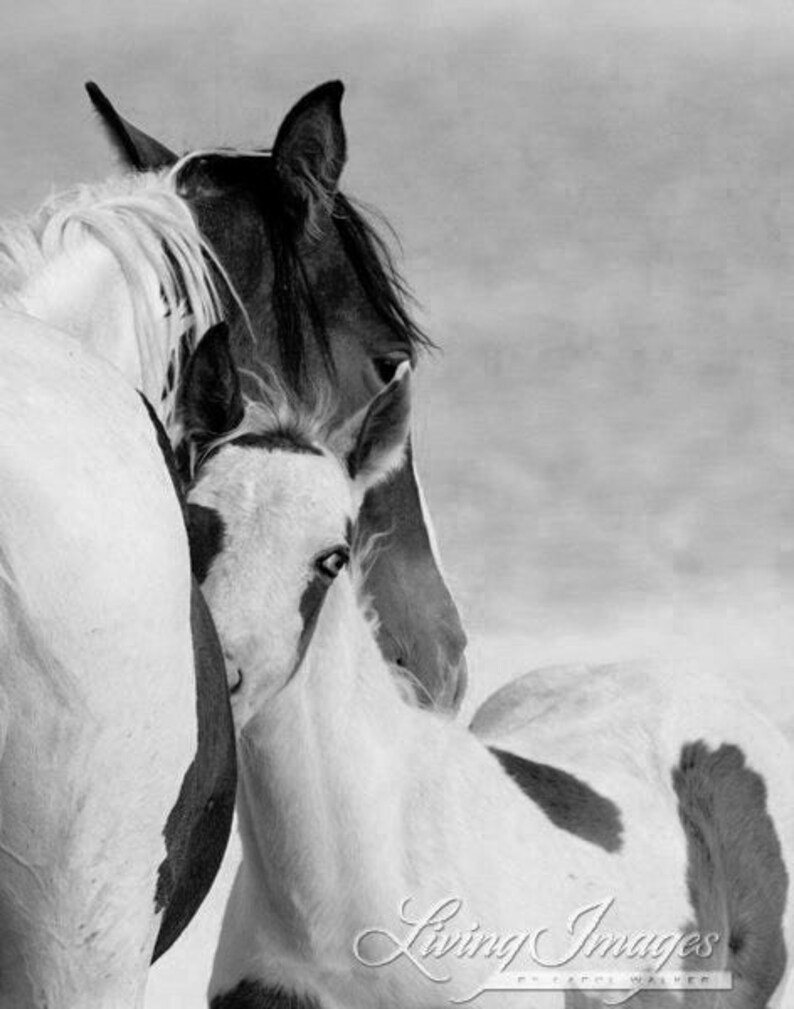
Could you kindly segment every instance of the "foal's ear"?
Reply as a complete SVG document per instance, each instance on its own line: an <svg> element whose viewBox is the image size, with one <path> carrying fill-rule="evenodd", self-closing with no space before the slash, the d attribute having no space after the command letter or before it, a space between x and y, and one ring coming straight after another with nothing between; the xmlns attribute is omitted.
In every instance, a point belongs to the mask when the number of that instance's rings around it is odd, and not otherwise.
<svg viewBox="0 0 794 1009"><path fill-rule="evenodd" d="M189 440L198 445L210 441L236 428L243 418L244 406L239 375L229 344L229 331L226 323L222 322L211 328L198 343L185 368L180 385L177 410Z"/></svg>
<svg viewBox="0 0 794 1009"><path fill-rule="evenodd" d="M107 137L125 166L138 171L156 170L171 167L178 160L176 155L167 148L135 127L120 116L100 88L93 82L88 82L85 86L91 103L98 114Z"/></svg>
<svg viewBox="0 0 794 1009"><path fill-rule="evenodd" d="M398 369L394 378L366 407L347 422L331 439L331 447L344 461L350 475L363 493L380 482L401 465L404 458L410 423L410 365L405 361Z"/></svg>
<svg viewBox="0 0 794 1009"><path fill-rule="evenodd" d="M287 115L278 131L272 153L274 166L288 197L303 216L307 229L319 231L322 217L330 212L346 157L346 140L341 115L341 104L344 88L340 81L331 81L317 87L300 99Z"/></svg>

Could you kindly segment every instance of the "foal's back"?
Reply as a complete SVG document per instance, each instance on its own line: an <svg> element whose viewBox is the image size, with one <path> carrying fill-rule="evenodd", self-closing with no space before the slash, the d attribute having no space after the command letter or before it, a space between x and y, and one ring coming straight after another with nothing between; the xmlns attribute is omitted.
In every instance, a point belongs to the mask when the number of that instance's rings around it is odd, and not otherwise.
<svg viewBox="0 0 794 1009"><path fill-rule="evenodd" d="M0 775L0 1007L46 1004L54 1009L139 1006L163 907L163 871L168 865L165 826L196 750L194 655L190 627L190 569L180 508L143 401L115 370L82 351L76 342L23 316L0 311Z"/></svg>

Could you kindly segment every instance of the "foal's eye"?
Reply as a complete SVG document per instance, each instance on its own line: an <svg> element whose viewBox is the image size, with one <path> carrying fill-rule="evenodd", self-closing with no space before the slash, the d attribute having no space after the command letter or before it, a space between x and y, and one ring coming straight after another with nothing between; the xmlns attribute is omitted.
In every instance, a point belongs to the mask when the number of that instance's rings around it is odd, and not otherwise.
<svg viewBox="0 0 794 1009"><path fill-rule="evenodd" d="M333 580L342 571L349 561L349 552L346 548L340 547L326 553L317 558L315 562L315 567L318 572L330 580Z"/></svg>

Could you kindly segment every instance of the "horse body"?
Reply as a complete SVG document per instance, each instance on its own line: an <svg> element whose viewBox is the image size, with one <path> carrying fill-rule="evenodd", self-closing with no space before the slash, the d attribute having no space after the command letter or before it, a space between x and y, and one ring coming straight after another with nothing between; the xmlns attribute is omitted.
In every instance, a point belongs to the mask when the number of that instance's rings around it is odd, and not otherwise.
<svg viewBox="0 0 794 1009"><path fill-rule="evenodd" d="M146 454L121 460L108 443L130 411L130 386L143 390L175 445L181 436L173 401L183 357L223 309L237 318L237 344L246 349L254 326L268 359L268 317L279 315L278 344L283 351L283 316L297 309L300 324L285 327L294 335L303 333L311 304L352 290L353 296L328 306L324 323L333 329L343 411L363 398L349 393L352 380L375 383L393 351L412 358L411 327L389 275L367 235L326 229L322 256L307 239L320 217L308 203L303 225L292 234L302 254L288 244L270 245L274 221L262 211L259 188L216 187L208 201L193 158L180 164L134 130L135 150L146 149L148 172L66 194L47 203L33 220L4 228L0 234L0 303L8 346L31 334L30 351L62 341L63 370L32 367L24 355L5 372L16 387L4 418L4 437L21 452L5 459L9 479L21 479L20 498L9 497L0 532L13 547L12 581L34 599L23 608L12 591L6 602L7 621L23 638L8 637L0 707L0 737L4 738L3 822L9 895L1 909L4 941L1 967L10 1005L41 998L54 1005L135 1004L155 936L154 955L162 953L179 934L210 884L226 842L234 788L233 743L212 622L187 574L173 513L147 517L163 500L142 494L137 511L119 511L122 485L127 493L157 467ZM408 467L395 513L381 502L377 515L385 534L400 526L392 543L426 573L427 608L449 613L449 648L435 649L421 608L404 604L410 564L395 581L394 643L409 640L419 660L407 662L429 681L429 694L454 705L465 680L461 633L450 595L438 573L413 468ZM152 675L175 662L182 678L186 655L170 655L167 636L161 646L152 590L168 572L148 555L158 545L174 562L172 633L191 643L192 704L176 693L153 714L141 709L134 658ZM281 146L291 165L286 178L306 181L301 154L339 111L324 93L303 104ZM123 789L150 776L149 788L170 796L140 822L147 842L122 863ZM157 752L167 710L193 726L190 746ZM38 863L51 862L61 895L36 901L28 888L43 876ZM71 430L56 417L70 411L81 433L70 452L58 438ZM258 215L224 214L240 195L255 202ZM127 383L127 403L115 397L121 386L113 369L90 361L88 350L116 367ZM66 697L27 696L25 690L57 688L66 669ZM82 946L62 921L73 918L89 937ZM31 471L43 479L59 477L58 492L46 495L47 484L30 482ZM47 850L28 849L30 825L35 825ZM25 441L17 421L23 416L41 437ZM148 876L158 865L155 903L149 899ZM102 778L102 767L118 769L116 793L110 794L111 774ZM166 855L155 845L149 826L156 820ZM152 749L134 752L145 732L152 732ZM131 643L146 632L151 648L136 651ZM83 775L79 795L60 788ZM73 691L85 691L91 703L80 710ZM161 438L149 421L147 451ZM142 602L141 614L121 611L124 603ZM159 521L177 539L157 540ZM143 406L136 403L131 431L140 426ZM42 800L25 808L36 781ZM37 326L33 318L59 328L59 337ZM126 924L111 909L127 901ZM63 828L57 843L46 840L58 823ZM283 190L277 186L270 210L280 206ZM373 326L376 346L360 345ZM76 712L72 720L57 708L60 702ZM220 245L213 252L199 225ZM34 641L33 658L25 657L27 639ZM62 576L46 573L45 557ZM96 842L87 836L99 817ZM87 443L93 429L102 448ZM131 780L120 774L126 759ZM308 343L306 361L318 352ZM158 480L167 472L160 457ZM225 305L215 290L220 279Z"/></svg>
<svg viewBox="0 0 794 1009"><path fill-rule="evenodd" d="M122 376L63 334L16 313L0 312L3 365L0 387L2 500L0 504L0 695L5 739L0 754L0 1006L39 1006L79 1009L140 1006L151 953L163 918L163 873L169 869L169 846L164 831L197 750L196 677L190 615L191 578L183 518L145 405Z"/></svg>
<svg viewBox="0 0 794 1009"><path fill-rule="evenodd" d="M0 915L7 924L0 977L18 978L23 966L54 1005L78 1006L78 975L88 1000L104 976L108 993L129 978L129 989L112 1004L137 1005L149 961L166 950L186 926L213 881L231 828L236 773L233 735L223 665L211 618L192 578L183 513L163 423L178 437L172 398L183 354L220 310L211 269L212 258L190 212L164 174L79 188L44 205L35 217L0 230L0 294L5 390L2 411L4 486L11 486L0 509L0 536L11 551L7 618L23 639L9 638L1 684L11 710L7 716L3 830L14 835L8 851L23 858L31 823L49 847L30 864L52 863L53 904L33 900L20 919L13 894ZM81 947L50 923L73 918L90 938ZM141 844L127 801L142 807L151 791L153 808L140 816ZM23 693L33 685L45 695L40 704ZM23 755L42 750L38 768ZM56 981L62 966L69 981ZM156 875L156 895L147 883ZM29 795L41 795L40 809Z"/></svg>
<svg viewBox="0 0 794 1009"><path fill-rule="evenodd" d="M226 654L240 754L239 818L244 858L227 907L210 988L212 1009L270 1006L333 1007L441 1006L458 999L481 1005L589 1009L611 1003L619 993L501 990L507 968L527 974L541 966L581 972L727 971L734 973L734 990L688 994L654 991L634 994L631 1004L659 1009L680 1005L744 1009L779 1006L791 936L787 870L794 858L789 747L717 684L694 689L686 671L644 668L559 672L525 679L488 703L474 721L475 732L406 701L404 685L386 661L345 566L352 522L366 491L398 461L408 428L407 381L402 373L346 431L325 438L299 420L265 422L252 411L238 429L240 402L227 380L229 431L207 449L188 500L197 517L193 537L213 526L218 534L204 545L206 594ZM202 430L200 388L185 397L193 414L188 430ZM213 369L187 367L186 382L206 382ZM232 367L218 346L202 351L217 354L216 370Z"/></svg>
<svg viewBox="0 0 794 1009"><path fill-rule="evenodd" d="M607 674L618 692L639 677L654 685L635 701L662 700L621 733L609 709L597 710L603 760L565 761L533 737L529 719L523 748L495 733L487 742L576 776L586 789L614 804L622 828L617 849L590 840L587 813L575 828L562 829L508 777L482 742L462 727L406 706L377 653L345 646L368 633L349 584L340 583L330 594L300 675L242 728L238 808L244 857L224 921L211 987L213 1009L261 1004L234 1000L243 985L256 981L260 992L295 992L313 1006L439 1006L475 995L504 966L493 957L455 955L469 933L470 949L496 935L508 950L511 938L546 929L537 951L540 964L588 974L654 968L654 957L574 954L584 934L633 937L720 936L709 959L672 955L663 963L665 971L733 970L735 977L731 998L698 1004L745 1009L787 1005L778 992L785 968L783 949L791 950L792 912L780 917L788 882L783 860L774 853L766 875L762 844L785 842L785 865L792 865L791 796L782 787L792 753L768 726L737 705L705 728L671 692L669 671L638 667L581 671L596 679ZM688 806L673 784L687 746L704 738L713 753L728 745L748 756L727 791L742 803L743 779L759 775L768 789L768 802L759 794L745 812L775 825L758 838L731 834L727 808L708 815L707 857L721 864L732 853L741 873L713 882L690 850L680 817ZM601 1007L601 1000L576 1002L572 993L495 992L473 999L474 1006ZM658 1008L682 1005L674 996L636 997L629 1004ZM510 969L537 969L526 942ZM587 738L591 725L568 720L566 733ZM763 963L759 988L754 987L755 956ZM409 958L409 952L434 979L430 981ZM367 689L382 669L380 688ZM777 888L776 900L767 903L769 887ZM368 966L355 962L354 947Z"/></svg>
<svg viewBox="0 0 794 1009"><path fill-rule="evenodd" d="M787 1006L791 995L791 953L794 948L794 917L789 876L794 860L794 808L790 785L791 748L787 739L735 689L701 669L680 661L636 663L599 667L559 667L532 671L495 692L477 711L471 723L472 732L492 750L548 764L588 782L600 795L619 796L624 823L641 825L647 836L641 849L627 832L624 849L641 855L635 870L639 888L653 865L670 866L672 849L686 842L683 860L691 919L699 924L698 915L710 917L711 927L722 935L729 951L727 968L734 972L734 990L724 1003L728 1006L768 1005L754 986L753 971L760 971L761 991L776 992L769 1005Z"/></svg>

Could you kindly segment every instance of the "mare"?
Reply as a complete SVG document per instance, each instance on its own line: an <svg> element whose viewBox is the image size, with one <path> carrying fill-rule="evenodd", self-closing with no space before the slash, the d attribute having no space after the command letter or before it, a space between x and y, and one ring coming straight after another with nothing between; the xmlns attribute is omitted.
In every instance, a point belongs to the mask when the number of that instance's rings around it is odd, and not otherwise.
<svg viewBox="0 0 794 1009"><path fill-rule="evenodd" d="M225 847L233 808L235 769L223 660L209 614L193 581L183 514L149 408L121 373L66 335L27 316L1 309L0 322L3 368L0 377L0 740L0 1008L140 1009L154 946L161 952L178 934L209 887Z"/></svg>
<svg viewBox="0 0 794 1009"><path fill-rule="evenodd" d="M217 338L200 344L184 375L185 426L200 450L196 479L187 496L193 549L204 559L202 588L218 629L229 672L239 755L238 815L244 856L227 905L210 985L211 1009L374 1009L447 1006L452 1000L481 1006L588 1009L624 1002L654 1009L764 1009L783 1006L794 931L788 876L794 860L794 797L791 786L792 753L785 739L719 682L706 681L695 669L656 666L560 669L533 673L498 692L479 710L470 729L445 715L418 708L407 683L382 655L356 570L351 533L363 495L400 463L409 425L409 376L406 366L366 409L338 432L280 400L244 406L228 345ZM528 990L541 973L547 990Z"/></svg>
<svg viewBox="0 0 794 1009"><path fill-rule="evenodd" d="M103 659L107 688L118 695L118 709L75 708L74 732L57 739L27 701L11 698L15 749L3 757L4 774L32 788L30 776L18 772L24 753L52 745L53 772L34 779L47 809L28 818L21 791L10 809L2 809L3 835L15 833L5 857L32 868L28 882L40 886L38 856L27 858L21 837L35 843L60 808L60 791L97 812L91 790L103 768L103 755L87 746L97 723L118 742L117 766L126 752L131 768L139 765L140 733L152 733L151 747L157 747L159 732L192 733L191 754L173 754L127 798L140 815L150 790L167 846L156 899L142 886L135 897L159 925L154 948L142 939L140 949L156 958L169 947L193 915L215 876L230 832L236 777L234 739L223 665L208 615L190 578L190 559L176 491L164 454L170 452L162 426L176 423L168 379L186 336L192 340L218 317L220 307L209 265L209 253L190 213L166 177L152 176L83 187L47 201L31 219L21 219L0 228L0 302L4 355L30 337L30 355L41 349L41 369L26 358L4 365L3 441L6 507L3 521L13 523L29 511L32 521L25 536L14 524L0 531L4 537L19 536L32 552L28 559L16 546L13 584L24 597L26 590L19 566L52 561L54 594L19 611L6 599L6 633L18 624L23 644L6 639L7 657L0 680L5 690L25 676L25 649L41 638L54 650L60 634L72 636L64 615L84 604L87 618L73 624L100 644L106 637L121 649L135 633L148 642L141 645L142 672L117 662L110 651ZM159 623L122 607L125 591L135 601L150 580L153 592L170 592L174 627L167 633L181 641L180 666L167 670L173 650L168 634L159 641ZM81 915L88 947L104 934L102 895L112 902L127 886L117 859L98 874L93 917ZM157 689L147 698L146 685L153 675L192 678L192 693L160 709ZM76 548L83 546L87 573L102 557L121 555L127 567L100 566L90 588L94 595L80 601ZM70 415L83 411L79 438L72 439L64 421L63 439L57 440L61 394L70 402ZM142 422L149 439L148 455L125 455L125 424L140 435ZM136 495L156 464L171 498ZM91 677L92 659L69 652L69 682ZM130 858L139 858L137 832L127 819ZM58 703L73 704L55 680L51 721ZM149 541L166 551L159 567L152 562ZM131 735L125 727L130 713L141 719L140 731ZM136 513L121 509L122 490L135 499ZM136 551L152 570L130 571ZM0 962L0 985L14 974L6 962ZM167 552L159 526L169 528L173 541ZM58 352L63 360L63 374L47 362ZM134 389L140 390L155 407L144 410ZM59 525L48 520L44 502L62 519ZM23 439L18 416L30 424L31 436ZM169 570L175 580L168 590L158 588ZM138 706L123 707L130 691L137 692ZM79 812L75 806L71 817L61 810L64 830ZM77 739L82 709L86 748ZM116 452L103 443L110 436L120 439ZM94 425L97 449L91 447L87 432ZM85 776L85 791L77 789L78 771ZM160 809L161 795L171 797L167 811ZM127 524L116 522L114 510L129 517ZM61 942L56 929L51 934L53 949ZM184 655L185 642L193 639L193 650ZM39 680L51 666L43 659ZM109 609L96 609L107 595ZM68 369L78 372L71 388ZM68 502L57 506L60 489ZM24 967L35 978L35 964Z"/></svg>
<svg viewBox="0 0 794 1009"><path fill-rule="evenodd" d="M338 189L348 147L341 116L342 84L330 81L305 95L286 116L269 151L204 150L181 158L122 118L95 84L88 84L89 95L125 165L140 172L168 171L240 298L229 297L227 285L220 285L238 365L262 377L274 367L292 388L311 399L311 388L330 379L336 393L339 420L347 419L384 387L403 360L414 363L421 348L430 343L409 315L405 291L386 246L363 212ZM440 709L457 709L466 687L465 633L440 569L434 537L409 445L395 473L366 496L360 520L363 535L378 537L379 547L371 556L365 580L379 616L379 641L387 657L415 675L423 701Z"/></svg>

